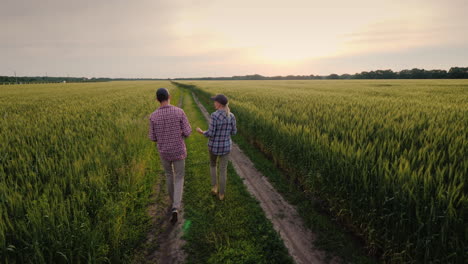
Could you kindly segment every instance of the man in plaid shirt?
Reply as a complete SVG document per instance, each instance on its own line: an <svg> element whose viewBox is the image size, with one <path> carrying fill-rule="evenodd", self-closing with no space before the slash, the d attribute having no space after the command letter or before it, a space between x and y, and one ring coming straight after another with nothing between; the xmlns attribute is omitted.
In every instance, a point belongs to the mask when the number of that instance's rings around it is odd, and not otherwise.
<svg viewBox="0 0 468 264"><path fill-rule="evenodd" d="M168 191L172 202L172 216L171 221L173 224L177 222L178 212L180 208L181 204L184 181L185 167L185 159L187 155L184 139L191 134L191 127L183 110L175 106L170 105L170 95L167 89L163 88L159 88L156 93L157 100L160 102L160 107L150 115L149 136L150 140L156 142L162 164L166 174Z"/></svg>

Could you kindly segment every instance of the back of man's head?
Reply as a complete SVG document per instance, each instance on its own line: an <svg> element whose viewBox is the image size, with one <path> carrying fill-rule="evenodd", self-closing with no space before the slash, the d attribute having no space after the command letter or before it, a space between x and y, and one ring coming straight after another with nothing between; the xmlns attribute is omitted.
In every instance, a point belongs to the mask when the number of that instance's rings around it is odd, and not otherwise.
<svg viewBox="0 0 468 264"><path fill-rule="evenodd" d="M157 100L160 102L163 102L168 100L169 98L169 91L165 88L159 88L156 93Z"/></svg>

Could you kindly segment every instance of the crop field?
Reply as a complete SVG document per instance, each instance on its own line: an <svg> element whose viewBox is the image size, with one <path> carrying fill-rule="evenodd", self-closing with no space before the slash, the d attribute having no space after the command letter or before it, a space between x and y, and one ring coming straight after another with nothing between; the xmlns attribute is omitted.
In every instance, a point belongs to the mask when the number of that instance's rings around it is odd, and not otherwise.
<svg viewBox="0 0 468 264"><path fill-rule="evenodd" d="M160 87L167 87L171 93L171 101L175 105L182 101L192 126L208 127L206 122L187 91L176 88L166 81L138 81L77 84L55 84L0 86L0 263L155 263L144 252L149 249L149 256L165 241L158 240L152 244L142 245L148 233L162 237L162 226L151 226L155 218L163 218L167 208L165 181L155 146L148 138L148 116L160 105L155 102L155 90ZM246 263L293 263L287 250L255 199L249 195L242 181L230 166L226 201L221 202L210 195L209 162L206 137L193 135L187 139L186 182L184 196L185 223L183 228L188 263L232 263L239 261ZM157 215L148 215L148 205L157 203Z"/></svg>
<svg viewBox="0 0 468 264"><path fill-rule="evenodd" d="M292 178L299 186L298 190L327 201L329 210L363 237L370 251L380 252L384 259L391 262L452 263L463 263L466 259L468 250L466 221L468 214L468 82L464 80L373 80L357 81L182 81L207 102L210 95L224 92L230 99L231 110L236 114L240 133L259 148Z"/></svg>
<svg viewBox="0 0 468 264"><path fill-rule="evenodd" d="M468 82L461 80L439 80L315 81L184 81L180 89L166 81L128 81L76 84L43 84L0 86L0 263L140 263L146 256L133 256L149 230L151 218L147 211L155 186L165 184L156 149L147 137L148 117L158 106L154 99L156 88L169 87L174 106L181 100L192 127L207 128L207 124L190 95L189 88L210 106L209 96L222 92L229 97L232 112L236 115L239 132L249 146L255 146L274 162L295 185L294 192L303 192L311 200L319 198L334 218L366 241L367 250L387 262L464 263L468 251L466 221L468 213ZM187 139L186 182L184 193L185 224L184 235L188 263L264 263L292 263L288 251L255 199L250 196L242 180L230 165L227 199L222 203L208 195L210 187L206 138L194 134Z"/></svg>
<svg viewBox="0 0 468 264"><path fill-rule="evenodd" d="M23 85L0 87L0 263L37 263L77 263L90 261L98 263L124 261L140 239L148 221L146 207L158 170L157 153L153 145L148 143L147 134L148 116L156 107L154 99L155 88L164 83L146 82L119 82L113 83ZM178 94L175 89L173 96L175 100Z"/></svg>

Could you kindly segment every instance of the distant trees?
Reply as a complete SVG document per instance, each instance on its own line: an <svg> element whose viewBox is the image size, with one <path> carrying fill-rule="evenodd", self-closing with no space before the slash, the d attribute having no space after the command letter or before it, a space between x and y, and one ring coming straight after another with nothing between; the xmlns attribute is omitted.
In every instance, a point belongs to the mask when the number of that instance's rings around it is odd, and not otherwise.
<svg viewBox="0 0 468 264"><path fill-rule="evenodd" d="M439 79L468 78L468 67L464 68L458 67L452 67L449 71L436 69L437 70L427 70L415 68L410 70L406 69L399 72L394 72L391 70L380 70L368 72L363 72L354 74L352 78L355 79Z"/></svg>
<svg viewBox="0 0 468 264"><path fill-rule="evenodd" d="M468 67L452 67L449 71L437 69L433 70L428 70L420 69L416 68L403 70L399 72L394 72L391 70L381 70L366 72L357 73L352 76L353 79L455 79L468 78Z"/></svg>
<svg viewBox="0 0 468 264"><path fill-rule="evenodd" d="M464 78L468 78L468 67L463 67L465 68L459 67L452 67L447 74L448 78L459 79Z"/></svg>
<svg viewBox="0 0 468 264"><path fill-rule="evenodd" d="M437 69L433 70L427 70L415 68L402 70L398 72L395 72L390 69L382 70L368 71L352 74L343 74L339 75L335 73L324 76L309 74L311 75L298 75L276 76L269 77L257 74L240 76L224 77L183 78L175 78L179 80L315 80L330 79L334 80L343 79L468 79L468 67L451 67L449 71ZM24 77L4 76L0 76L0 84L5 83L15 83L17 79L17 83L33 83L56 82L99 82L117 80L164 80L166 79L152 78L95 78L73 77Z"/></svg>
<svg viewBox="0 0 468 264"><path fill-rule="evenodd" d="M298 75L276 76L268 77L257 74L251 75L227 77L216 77L194 78L177 78L180 80L188 79L199 80L305 80L328 79L336 80L337 79L451 79L468 78L468 67L452 67L449 71L437 69L433 70L427 70L415 68L411 69L407 69L397 72L392 71L391 69L370 71L364 71L360 73L339 75L334 73L326 76L314 75Z"/></svg>
<svg viewBox="0 0 468 264"><path fill-rule="evenodd" d="M96 78L74 77L42 77L38 76L34 77L24 77L4 76L0 76L0 84L7 83L49 83L72 82L100 82L113 80L110 78Z"/></svg>
<svg viewBox="0 0 468 264"><path fill-rule="evenodd" d="M411 69L407 69L397 72L392 71L391 69L370 71L364 71L360 73L339 75L334 73L326 76L312 75L298 75L276 76L268 77L257 74L251 75L227 77L216 77L194 78L176 78L180 80L188 79L195 80L305 80L330 79L334 80L339 79L455 79L468 78L468 67L452 67L449 71L437 69L433 70L427 70L415 68Z"/></svg>
<svg viewBox="0 0 468 264"><path fill-rule="evenodd" d="M357 73L351 76L352 79L396 79L398 75L398 73L394 72L391 70L377 70L375 71L369 71L371 72L364 71L360 73Z"/></svg>

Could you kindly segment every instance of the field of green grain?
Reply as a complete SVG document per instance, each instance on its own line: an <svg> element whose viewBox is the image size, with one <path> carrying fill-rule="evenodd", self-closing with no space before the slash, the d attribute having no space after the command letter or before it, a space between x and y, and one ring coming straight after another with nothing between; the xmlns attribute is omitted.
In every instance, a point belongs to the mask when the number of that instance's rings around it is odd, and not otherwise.
<svg viewBox="0 0 468 264"><path fill-rule="evenodd" d="M169 85L168 82L116 82L112 83L21 85L0 86L0 263L80 263L125 262L144 233L148 223L146 207L154 183L159 175L157 151L147 138L148 116L157 106L154 99L156 87ZM178 90L169 87L173 93L173 99L177 102Z"/></svg>
<svg viewBox="0 0 468 264"><path fill-rule="evenodd" d="M192 126L208 126L187 90L175 88L170 82L149 82L138 81L77 84L55 84L0 86L0 263L143 263L148 260L143 252L148 249L152 255L163 242L162 226L151 226L153 220L147 211L149 203L158 203L155 218L164 218L167 207L165 181L155 144L148 139L148 117L159 105L155 100L155 90L160 87L169 88L174 106L181 101ZM186 241L187 263L283 263L292 263L287 250L255 199L249 195L242 181L230 166L226 200L222 202L210 195L209 159L206 138L198 134L188 137L184 196L185 212L184 237ZM156 238L153 244L143 245L144 240L150 230Z"/></svg>
<svg viewBox="0 0 468 264"><path fill-rule="evenodd" d="M358 80L352 81L185 81L202 99L217 93L225 93L231 100L231 109L237 116L240 133L259 148L298 183L298 190L327 201L329 211L348 225L364 238L370 251L379 253L384 260L392 262L451 263L463 263L466 259L468 250L466 221L468 213L468 82L464 80Z"/></svg>
<svg viewBox="0 0 468 264"><path fill-rule="evenodd" d="M379 81L234 81L184 82L209 104L208 96L224 92L231 100L231 108L237 117L240 134L264 153L297 184L296 192L304 193L311 199L325 200L328 210L348 228L363 237L370 252L376 253L389 262L463 263L468 252L466 223L468 203L468 132L468 82L461 80L383 80ZM128 263L147 232L150 220L146 211L154 184L163 184L156 147L147 139L148 115L158 106L154 99L155 89L166 86L171 91L173 104L177 104L181 92L186 93L184 108L193 126L206 126L187 91L173 87L169 82L147 82L139 81L77 84L51 84L0 86L0 263ZM242 182L231 168L228 189L232 198L221 204L209 196L208 164L205 138L192 135L187 142L188 153L185 198L187 223L185 231L189 263L215 263L240 259L252 262L291 262L283 245L253 198L248 195Z"/></svg>

